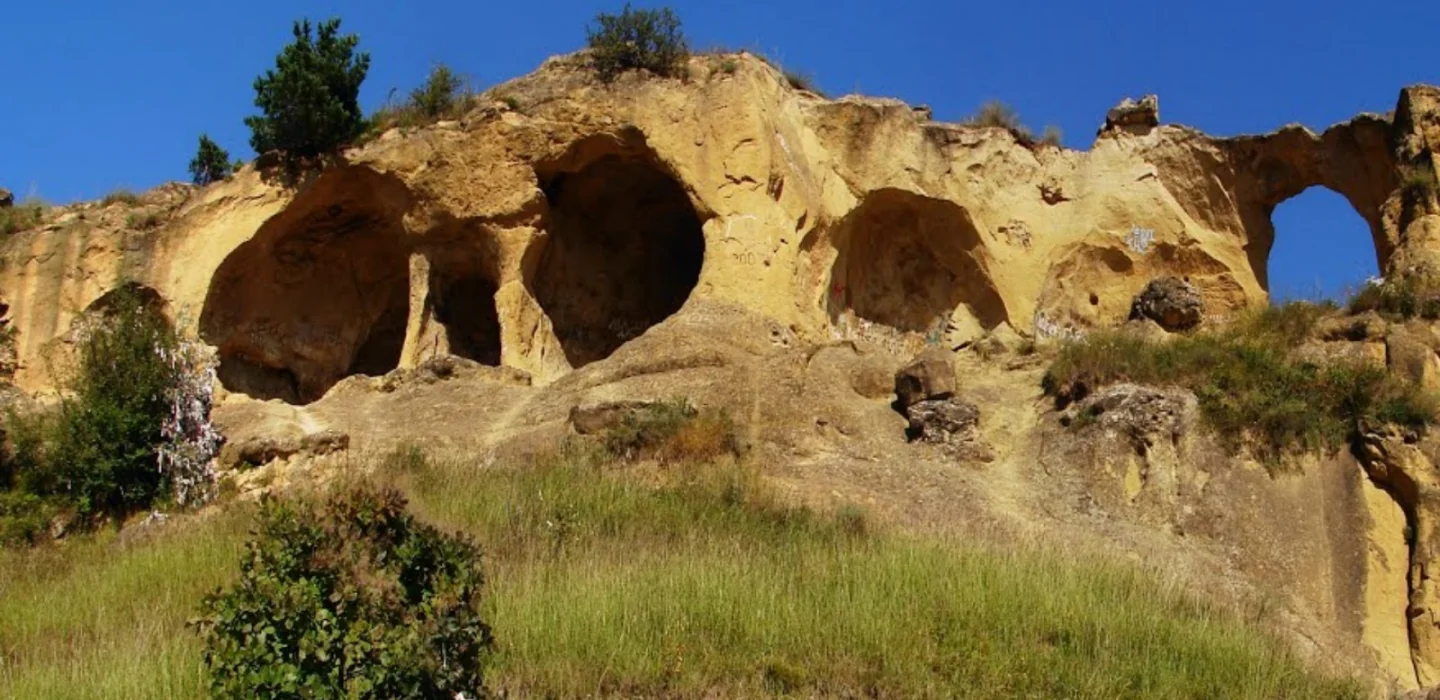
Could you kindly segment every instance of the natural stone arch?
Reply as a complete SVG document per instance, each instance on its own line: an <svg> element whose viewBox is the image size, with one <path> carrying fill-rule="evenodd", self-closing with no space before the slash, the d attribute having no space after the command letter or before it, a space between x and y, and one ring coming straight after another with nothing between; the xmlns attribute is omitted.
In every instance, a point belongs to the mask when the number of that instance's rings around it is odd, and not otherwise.
<svg viewBox="0 0 1440 700"><path fill-rule="evenodd" d="M201 337L218 348L220 363L216 374L227 389L257 397L304 404L318 399L340 379L354 374L379 375L398 367L408 319L409 273L403 216L411 201L407 189L396 179L359 166L328 170L302 192L284 211L268 220L253 237L228 256L213 277L200 318Z"/></svg>
<svg viewBox="0 0 1440 700"><path fill-rule="evenodd" d="M613 136L597 136L577 142L561 158L536 164L537 177L548 203L547 237L527 285L551 321L558 340L571 366L578 367L607 357L624 343L680 310L696 286L706 251L701 218L682 183L635 131Z"/></svg>
<svg viewBox="0 0 1440 700"><path fill-rule="evenodd" d="M1008 320L1006 307L991 278L979 231L966 210L955 203L894 189L874 191L836 225L833 240L839 253L831 269L828 299L832 321L848 310L858 317L902 331L924 333L946 326L972 332L989 330Z"/></svg>
<svg viewBox="0 0 1440 700"><path fill-rule="evenodd" d="M501 364L501 326L495 300L500 278L498 244L493 235L481 225L470 222L454 222L440 227L428 235L420 251L428 261L428 297L425 302L426 311L444 330L449 353L495 367Z"/></svg>
<svg viewBox="0 0 1440 700"><path fill-rule="evenodd" d="M1274 233L1264 254L1264 266L1256 269L1257 279L1272 300L1286 297L1283 290L1277 288L1274 275L1282 258L1290 256L1293 265L1318 278L1318 268L1334 267L1344 262L1348 272L1343 275L1350 285L1358 285L1384 268L1387 262L1373 236L1359 233L1369 228L1346 199L1323 185L1316 185L1306 189L1298 195L1285 200L1271 210L1270 222ZM1277 214L1292 207L1292 212L1304 207L1314 208L1323 205L1341 210L1332 212L1334 219L1330 225L1355 230L1343 232L1343 239L1330 239L1323 248L1317 248L1316 241L1307 238L1311 231L1276 225ZM1289 290L1304 296L1325 290L1321 288ZM1352 234L1364 238L1363 242L1351 239ZM1333 201L1321 201L1329 194Z"/></svg>
<svg viewBox="0 0 1440 700"><path fill-rule="evenodd" d="M1272 218L1275 207L1314 186L1322 186L1344 197L1368 226L1380 271L1385 273L1399 243L1387 231L1384 220L1384 206L1398 184L1389 120L1378 116L1364 115L1331 127L1318 135L1303 126L1290 126L1263 136L1238 138L1225 142L1237 176L1234 190L1240 198L1241 216L1246 232L1245 251L1260 287L1269 291L1268 260L1274 245L1275 231Z"/></svg>

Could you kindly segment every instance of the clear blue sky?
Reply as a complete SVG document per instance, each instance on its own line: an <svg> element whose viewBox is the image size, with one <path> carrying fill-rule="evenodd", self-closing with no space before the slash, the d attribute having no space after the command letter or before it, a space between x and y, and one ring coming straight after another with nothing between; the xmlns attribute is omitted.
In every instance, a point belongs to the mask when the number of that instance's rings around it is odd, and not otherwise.
<svg viewBox="0 0 1440 700"><path fill-rule="evenodd" d="M1034 129L1056 123L1071 147L1087 148L1106 109L1126 95L1159 93L1162 121L1189 124L1215 134L1262 132L1293 121L1319 129L1363 110L1383 112L1393 108L1400 86L1418 82L1440 83L1440 57L1434 45L1440 2L1413 0L1365 3L1275 0L1141 3L1069 2L996 3L731 0L673 3L695 48L731 47L761 50L788 67L808 72L831 94L861 92L930 104L939 120L959 119L989 97L1009 101ZM403 92L419 82L433 62L444 61L484 86L533 70L545 57L581 47L586 23L598 10L617 11L623 2L421 2L256 0L217 2L9 2L0 16L6 28L0 47L0 186L57 202L97 197L116 187L144 188L183 178L199 132L207 132L235 155L250 157L243 117L254 112L252 82L289 40L292 19L340 16L373 58L361 98L367 109L378 106L393 87ZM1276 296L1306 296L1335 291L1372 273L1375 262L1364 223L1337 196L1314 189L1276 210L1278 241L1271 265Z"/></svg>

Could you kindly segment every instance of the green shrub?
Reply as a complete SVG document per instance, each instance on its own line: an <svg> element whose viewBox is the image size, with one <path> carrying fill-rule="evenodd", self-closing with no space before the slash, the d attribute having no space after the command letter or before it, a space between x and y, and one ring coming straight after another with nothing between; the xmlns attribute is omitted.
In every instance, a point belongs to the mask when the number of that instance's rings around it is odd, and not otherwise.
<svg viewBox="0 0 1440 700"><path fill-rule="evenodd" d="M444 64L437 64L427 78L425 84L411 92L409 103L423 117L430 120L438 120L449 115L456 109L459 99L462 94L463 80Z"/></svg>
<svg viewBox="0 0 1440 700"><path fill-rule="evenodd" d="M609 82L625 71L643 69L663 77L678 76L689 54L687 42L681 30L681 21L669 7L656 10L635 10L627 3L619 15L601 13L594 19L599 27L587 27L587 40L590 50L591 65L602 80Z"/></svg>
<svg viewBox="0 0 1440 700"><path fill-rule="evenodd" d="M275 68L256 79L254 86L256 93L255 103L263 114L244 119L252 131L251 146L259 154L280 150L292 161L328 153L356 138L366 126L358 102L359 89L367 74L370 61L369 53L355 53L358 36L337 34L341 21L337 18L320 23L313 39L309 19L293 24L294 41L277 56Z"/></svg>
<svg viewBox="0 0 1440 700"><path fill-rule="evenodd" d="M158 469L158 448L164 441L163 426L171 408L171 392L179 381L178 373L163 357L177 353L178 339L163 317L130 287L121 287L104 313L91 316L78 344L76 364L64 381L64 393L55 414L32 419L40 422L36 437L19 457L24 487L37 495L62 497L72 502L81 516L109 515L118 516L149 506L169 488L167 476Z"/></svg>
<svg viewBox="0 0 1440 700"><path fill-rule="evenodd" d="M1440 186L1433 171L1429 167L1421 166L1407 166L1401 169L1401 190L1406 197L1415 200L1422 200L1440 192Z"/></svg>
<svg viewBox="0 0 1440 700"><path fill-rule="evenodd" d="M492 643L490 630L479 614L482 585L480 548L459 535L448 535L416 521L406 510L406 499L397 491L355 486L341 490L321 506L309 501L265 501L243 559L239 580L227 590L215 591L201 606L206 617L199 622L213 698L444 698L481 696L483 663Z"/></svg>
<svg viewBox="0 0 1440 700"><path fill-rule="evenodd" d="M1276 465L1285 451L1330 451L1357 437L1369 425L1388 423L1421 430L1434 421L1437 411L1436 399L1416 386L1389 375L1384 368L1350 361L1319 363L1299 359L1292 350L1303 341L1326 307L1300 303L1266 310L1222 330L1213 330L1156 342L1122 331L1097 332L1063 347L1044 378L1046 392L1068 400L1107 385L1123 382L1186 387L1197 396L1204 418L1233 451L1247 448L1265 463Z"/></svg>
<svg viewBox="0 0 1440 700"><path fill-rule="evenodd" d="M54 502L23 491L15 491L0 491L0 546L25 545L39 544L47 535L51 521L60 511Z"/></svg>
<svg viewBox="0 0 1440 700"><path fill-rule="evenodd" d="M199 136L198 152L189 164L189 170L194 184L204 186L224 179L230 175L234 167L231 163L229 153L213 141L205 133Z"/></svg>
<svg viewBox="0 0 1440 700"><path fill-rule="evenodd" d="M1347 305L1352 314L1373 311L1394 319L1405 320L1416 318L1435 320L1440 317L1440 285L1423 275L1406 275L1376 283L1367 284L1349 300Z"/></svg>

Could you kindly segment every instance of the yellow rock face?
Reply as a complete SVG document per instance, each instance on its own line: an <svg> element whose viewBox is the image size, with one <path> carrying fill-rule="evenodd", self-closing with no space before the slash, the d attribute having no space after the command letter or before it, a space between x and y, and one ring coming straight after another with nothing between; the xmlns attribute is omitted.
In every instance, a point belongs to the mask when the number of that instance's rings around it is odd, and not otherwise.
<svg viewBox="0 0 1440 700"><path fill-rule="evenodd" d="M693 60L690 80L647 80L633 74L605 87L567 57L550 60L538 72L494 89L520 106L479 106L463 120L384 137L345 156L346 163L288 185L248 169L204 191L167 190L168 221L156 230L136 231L118 216L85 207L6 243L0 291L21 334L19 385L35 390L48 382L43 360L83 309L125 278L156 290L178 322L218 348L227 389L299 404L313 401L346 375L382 373L444 352L525 370L542 384L601 357L698 299L738 305L813 339L871 325L959 345L1001 327L1043 338L1122 320L1134 293L1154 276L1182 275L1199 288L1214 315L1265 299L1265 261L1274 236L1268 211L1311 185L1343 193L1369 223L1383 267L1428 263L1440 248L1428 235L1435 217L1400 205L1392 138L1403 126L1418 155L1434 138L1435 89L1406 89L1396 123L1364 115L1318 135L1294 126L1264 136L1215 139L1179 126L1104 130L1087 153L1023 143L1006 130L935 123L898 101L851 97L831 101L789 89L771 66L749 57L730 75L706 57Z"/></svg>

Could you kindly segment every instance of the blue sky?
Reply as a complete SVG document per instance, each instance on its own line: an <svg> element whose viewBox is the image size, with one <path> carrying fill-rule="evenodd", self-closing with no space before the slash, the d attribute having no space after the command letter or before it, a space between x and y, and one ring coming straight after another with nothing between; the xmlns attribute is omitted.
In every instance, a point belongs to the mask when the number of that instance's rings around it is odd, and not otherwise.
<svg viewBox="0 0 1440 700"><path fill-rule="evenodd" d="M1071 147L1087 148L1106 109L1126 95L1159 93L1162 121L1189 124L1218 135L1266 131L1293 121L1319 129L1359 112L1391 110L1401 86L1418 82L1440 83L1440 61L1433 44L1440 3L1422 0L1367 4L1265 0L1158 3L1061 2L1001 3L729 0L673 3L695 48L731 47L761 50L788 67L809 73L830 94L861 92L932 105L939 120L959 119L990 97L1006 100L1035 128L1058 124ZM339 16L372 55L372 69L361 95L367 110L380 104L392 88L404 94L439 60L468 75L481 87L530 71L547 56L581 47L586 23L598 10L617 11L623 2L309 2L289 0L207 2L10 2L4 10L5 40L0 42L0 186L57 202L97 197L119 186L140 189L183 178L199 132L207 132L235 155L250 157L243 117L254 112L252 83L289 39L292 19ZM1335 194L1312 190L1276 210L1278 238L1271 266L1276 296L1332 294L1374 272L1373 252L1363 221Z"/></svg>

